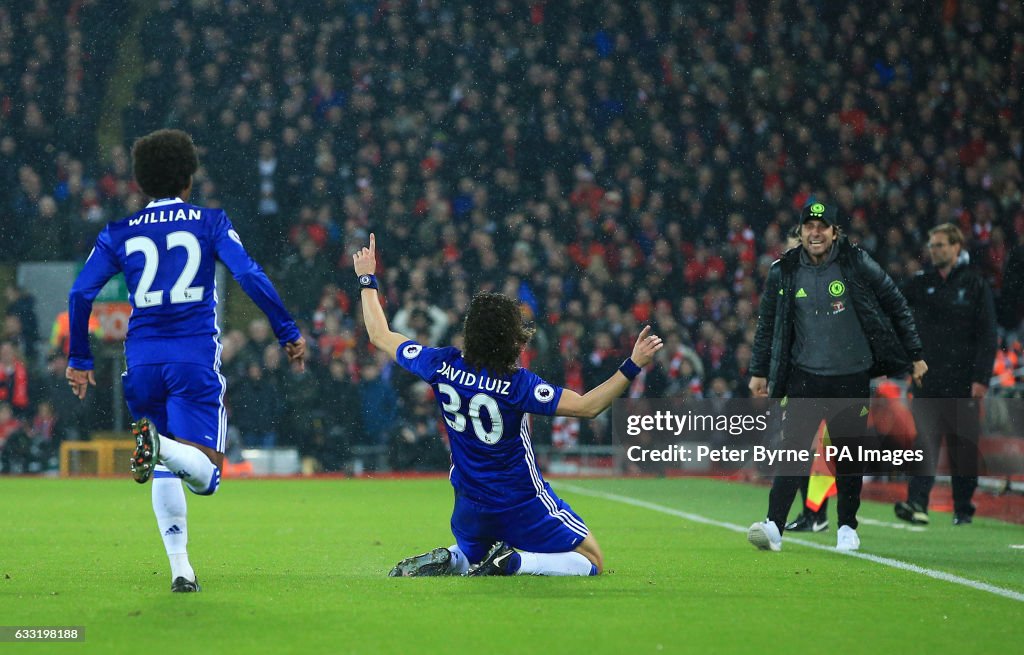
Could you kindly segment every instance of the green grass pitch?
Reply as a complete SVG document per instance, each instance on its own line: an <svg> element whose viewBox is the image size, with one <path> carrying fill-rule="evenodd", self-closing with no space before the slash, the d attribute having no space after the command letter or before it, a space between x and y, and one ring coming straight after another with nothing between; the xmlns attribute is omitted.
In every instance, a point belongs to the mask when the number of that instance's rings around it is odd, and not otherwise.
<svg viewBox="0 0 1024 655"><path fill-rule="evenodd" d="M605 551L607 574L597 578L388 579L386 573L399 558L453 542L448 527L451 491L446 480L227 480L214 498L189 497L190 555L204 589L200 594L171 595L166 560L150 508L149 489L125 480L0 479L0 625L85 626L84 644L0 645L3 651L78 653L324 652L365 653L633 653L682 652L975 653L1016 652L1024 641L1024 559L1024 527L982 519L968 527L953 528L947 515L933 514L933 525L921 533L893 527L891 507L866 502L860 511L862 551L1008 590L1009 597L855 557L789 542L780 554L751 549L740 531L679 516L678 512L745 527L764 514L767 488L702 479L554 481L555 488L584 517ZM835 545L834 519L830 533L799 538L823 545Z"/></svg>

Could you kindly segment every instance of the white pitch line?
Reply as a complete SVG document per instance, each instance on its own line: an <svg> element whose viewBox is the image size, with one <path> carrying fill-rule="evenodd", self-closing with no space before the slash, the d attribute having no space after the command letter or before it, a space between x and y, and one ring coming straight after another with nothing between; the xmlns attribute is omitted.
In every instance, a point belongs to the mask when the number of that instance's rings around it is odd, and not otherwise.
<svg viewBox="0 0 1024 655"><path fill-rule="evenodd" d="M1024 593L1019 592L944 572L889 558L869 554L857 551L839 551L832 547L813 542L786 536L786 543L793 543L810 548L862 559L893 568L968 587L1020 602L1024 602ZM741 533L747 533L748 527L713 519L634 498L605 492L596 491L559 481L556 486L572 492L622 503L685 519L694 522L714 526Z"/></svg>
<svg viewBox="0 0 1024 655"><path fill-rule="evenodd" d="M904 530L912 532L925 532L926 528L919 526L900 523L881 521L868 518L858 518L858 522L863 524L894 529Z"/></svg>

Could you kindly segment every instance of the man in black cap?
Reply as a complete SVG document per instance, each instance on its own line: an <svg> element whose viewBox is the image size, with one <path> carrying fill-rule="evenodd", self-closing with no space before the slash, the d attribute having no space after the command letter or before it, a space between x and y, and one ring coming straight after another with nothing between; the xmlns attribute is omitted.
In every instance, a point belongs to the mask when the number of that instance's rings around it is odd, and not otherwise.
<svg viewBox="0 0 1024 655"><path fill-rule="evenodd" d="M969 259L963 250L963 234L955 224L945 223L929 230L928 250L932 266L911 279L903 290L920 330L924 349L935 365L923 385L915 390L914 413L918 431L917 445L928 454L924 474L912 477L908 486L908 500L895 505L896 517L914 524L928 524L928 497L936 479L933 475L941 439L945 437L952 471L952 489L954 504L954 525L971 524L975 509L971 499L977 486L978 440L980 429L979 402L986 394L997 347L997 329L992 292L984 278L969 267ZM959 399L946 402L931 400L936 398Z"/></svg>
<svg viewBox="0 0 1024 655"><path fill-rule="evenodd" d="M922 347L911 313L896 284L868 254L839 234L836 206L815 201L801 210L800 245L788 251L771 266L762 296L751 365L750 388L754 397L829 399L869 398L871 377L911 372L918 384L928 369L921 357ZM856 443L866 432L866 406L851 408L838 401L816 403L815 416L806 410L807 404L789 403L784 421L784 440L790 440L794 447L807 448L822 419L829 416L828 431L833 443ZM770 494L767 520L750 526L748 541L760 549L780 551L786 518L804 476L776 475ZM858 550L857 518L863 477L858 464L837 462L838 550Z"/></svg>

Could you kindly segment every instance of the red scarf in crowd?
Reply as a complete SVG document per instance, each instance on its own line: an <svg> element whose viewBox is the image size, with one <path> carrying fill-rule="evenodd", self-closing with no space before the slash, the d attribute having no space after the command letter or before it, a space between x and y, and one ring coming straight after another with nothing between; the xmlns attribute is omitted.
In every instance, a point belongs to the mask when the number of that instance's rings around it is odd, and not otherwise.
<svg viewBox="0 0 1024 655"><path fill-rule="evenodd" d="M14 408L25 409L29 404L28 377L26 367L20 362L15 361L13 368L0 367L0 401L6 401L11 403ZM13 376L13 384L10 383Z"/></svg>

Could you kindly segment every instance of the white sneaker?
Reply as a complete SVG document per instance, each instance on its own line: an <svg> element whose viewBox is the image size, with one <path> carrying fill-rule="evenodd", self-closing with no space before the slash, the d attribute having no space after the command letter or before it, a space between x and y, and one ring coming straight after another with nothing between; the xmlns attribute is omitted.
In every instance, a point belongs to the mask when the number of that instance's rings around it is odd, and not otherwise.
<svg viewBox="0 0 1024 655"><path fill-rule="evenodd" d="M860 543L859 537L855 529L847 525L839 527L837 535L837 542L836 549L844 551L854 551L859 549Z"/></svg>
<svg viewBox="0 0 1024 655"><path fill-rule="evenodd" d="M781 551L782 547L782 537L778 528L773 521L767 520L766 521L755 523L749 528L747 537L749 542L760 550Z"/></svg>

